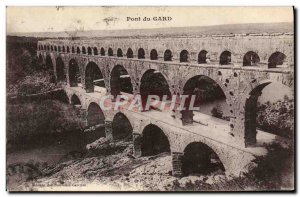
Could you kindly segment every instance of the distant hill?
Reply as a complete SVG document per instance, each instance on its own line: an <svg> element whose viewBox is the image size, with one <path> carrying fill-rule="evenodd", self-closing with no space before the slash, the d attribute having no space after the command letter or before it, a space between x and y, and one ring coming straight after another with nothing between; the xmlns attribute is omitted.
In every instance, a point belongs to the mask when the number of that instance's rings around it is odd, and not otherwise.
<svg viewBox="0 0 300 197"><path fill-rule="evenodd" d="M31 37L46 38L59 37L63 38L73 36L71 37L89 38L120 37L126 37L149 36L190 36L205 35L228 34L237 34L260 33L294 33L294 27L293 23L252 23L250 24L236 24L224 25L208 26L186 27L157 28L151 29L135 29L113 30L96 30L72 32L47 32L25 33L13 33L8 36L20 36Z"/></svg>

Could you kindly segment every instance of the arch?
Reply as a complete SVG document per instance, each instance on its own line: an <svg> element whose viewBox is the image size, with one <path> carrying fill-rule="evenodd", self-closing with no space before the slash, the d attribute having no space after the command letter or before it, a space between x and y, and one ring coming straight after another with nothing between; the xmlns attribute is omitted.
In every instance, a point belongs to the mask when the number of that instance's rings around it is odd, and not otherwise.
<svg viewBox="0 0 300 197"><path fill-rule="evenodd" d="M198 62L199 64L203 64L207 63L207 53L209 53L205 50L203 50L199 52L198 57Z"/></svg>
<svg viewBox="0 0 300 197"><path fill-rule="evenodd" d="M51 56L49 55L47 55L46 58L46 69L49 71L50 75L50 82L54 83L55 81L54 68Z"/></svg>
<svg viewBox="0 0 300 197"><path fill-rule="evenodd" d="M58 52L61 52L61 46L58 46Z"/></svg>
<svg viewBox="0 0 300 197"><path fill-rule="evenodd" d="M123 113L119 112L114 116L112 123L112 131L113 139L116 140L124 139L124 138L128 140L132 140L132 136L133 128L128 118Z"/></svg>
<svg viewBox="0 0 300 197"><path fill-rule="evenodd" d="M94 55L98 55L98 51L97 47L94 47L93 49Z"/></svg>
<svg viewBox="0 0 300 197"><path fill-rule="evenodd" d="M92 55L92 51L91 47L89 47L87 48L88 54L88 55Z"/></svg>
<svg viewBox="0 0 300 197"><path fill-rule="evenodd" d="M110 47L108 50L108 56L114 56L113 51L112 47L111 49Z"/></svg>
<svg viewBox="0 0 300 197"><path fill-rule="evenodd" d="M101 56L105 56L105 51L103 47L100 49L100 54Z"/></svg>
<svg viewBox="0 0 300 197"><path fill-rule="evenodd" d="M154 49L152 49L150 53L150 59L153 60L158 60L158 54L156 50Z"/></svg>
<svg viewBox="0 0 300 197"><path fill-rule="evenodd" d="M220 65L227 65L231 64L231 52L229 51L223 51L220 56Z"/></svg>
<svg viewBox="0 0 300 197"><path fill-rule="evenodd" d="M46 51L47 50L47 46L45 44L44 46L44 50Z"/></svg>
<svg viewBox="0 0 300 197"><path fill-rule="evenodd" d="M63 52L65 52L65 46L63 46L62 49Z"/></svg>
<svg viewBox="0 0 300 197"><path fill-rule="evenodd" d="M65 68L64 63L61 57L58 57L56 60L56 71L57 81L59 81L64 82L66 79L65 72Z"/></svg>
<svg viewBox="0 0 300 197"><path fill-rule="evenodd" d="M145 52L143 48L139 48L138 51L138 59L145 59Z"/></svg>
<svg viewBox="0 0 300 197"><path fill-rule="evenodd" d="M47 48L48 52L50 50L50 46L48 44Z"/></svg>
<svg viewBox="0 0 300 197"><path fill-rule="evenodd" d="M54 70L53 65L52 59L49 54L48 56L47 54L46 59L46 69Z"/></svg>
<svg viewBox="0 0 300 197"><path fill-rule="evenodd" d="M83 45L82 48L82 54L86 54L86 49Z"/></svg>
<svg viewBox="0 0 300 197"><path fill-rule="evenodd" d="M141 143L141 148L142 156L147 156L156 155L165 152L170 152L170 144L169 140L167 136L161 128L153 124L149 124L143 129Z"/></svg>
<svg viewBox="0 0 300 197"><path fill-rule="evenodd" d="M72 53L75 53L75 49L73 45L72 48Z"/></svg>
<svg viewBox="0 0 300 197"><path fill-rule="evenodd" d="M68 45L67 47L67 51L66 49L67 53L70 53L70 49Z"/></svg>
<svg viewBox="0 0 300 197"><path fill-rule="evenodd" d="M284 64L284 63L286 60L287 56L281 52L277 52L279 51L275 52L269 57L268 62L268 68L275 68L279 67Z"/></svg>
<svg viewBox="0 0 300 197"><path fill-rule="evenodd" d="M256 53L252 51L248 51L244 56L243 61L243 66L257 66L257 65L260 61L260 59L257 53Z"/></svg>
<svg viewBox="0 0 300 197"><path fill-rule="evenodd" d="M160 100L162 100L164 95L165 95L168 101L171 97L171 93L169 85L167 80L162 73L158 71L153 69L148 69L142 76L140 84L140 93L142 100L143 110L149 110L145 108L147 101L148 95L156 95L158 96Z"/></svg>
<svg viewBox="0 0 300 197"><path fill-rule="evenodd" d="M187 50L182 50L180 54L180 62L189 62L189 54Z"/></svg>
<svg viewBox="0 0 300 197"><path fill-rule="evenodd" d="M53 46L51 44L51 51L53 51Z"/></svg>
<svg viewBox="0 0 300 197"><path fill-rule="evenodd" d="M200 142L192 142L185 147L184 152L182 159L182 170L183 176L187 176L193 174L209 174L213 172L214 171L220 170L225 171L225 169L216 152L211 148L205 144Z"/></svg>
<svg viewBox="0 0 300 197"><path fill-rule="evenodd" d="M81 48L77 47L77 54L80 54L80 49Z"/></svg>
<svg viewBox="0 0 300 197"><path fill-rule="evenodd" d="M126 54L127 58L133 58L133 50L130 48L129 47Z"/></svg>
<svg viewBox="0 0 300 197"><path fill-rule="evenodd" d="M71 87L77 87L81 80L80 76L79 67L77 63L74 59L71 59L69 63L69 82Z"/></svg>
<svg viewBox="0 0 300 197"><path fill-rule="evenodd" d="M44 66L43 56L40 54L39 53L38 60L38 65L43 68Z"/></svg>
<svg viewBox="0 0 300 197"><path fill-rule="evenodd" d="M103 112L99 105L95 102L91 102L88 106L87 111L87 117L86 115L87 125L88 127L92 127L94 128L92 132L87 132L87 137L86 135L87 140L85 140L89 143L93 142L98 139L102 137L105 137L105 132L104 127L105 117Z"/></svg>
<svg viewBox="0 0 300 197"><path fill-rule="evenodd" d="M121 92L125 92L131 94L133 94L133 87L132 85L130 76L127 71L124 67L120 65L117 65L112 69L111 74L110 85L111 89L111 93L116 99L116 96L121 94Z"/></svg>
<svg viewBox="0 0 300 197"><path fill-rule="evenodd" d="M55 44L54 49L54 51L57 51L57 46Z"/></svg>
<svg viewBox="0 0 300 197"><path fill-rule="evenodd" d="M281 91L285 87L291 91L290 87L279 82L268 80L263 80L256 86L252 89L247 97L244 102L245 108L244 106L245 112L244 122L245 134L245 142L246 146L256 144L257 130L258 125L257 121L259 120L258 116L258 112L264 112L268 106L269 110L262 116L268 118L267 125L259 125L266 128L261 128L265 131L268 132L285 137L293 136L293 131L289 128L284 126L287 126L285 119L289 113L289 106L290 104L294 105L294 100L293 95L289 97L284 96L280 102L280 107L275 107L279 103L273 102L262 103L258 109L259 105L258 99L262 94L264 88L273 83L277 86L281 83L282 87L279 86ZM272 122L276 122L285 127L283 133L279 126L273 126ZM273 92L271 96L276 97L276 93ZM280 116L277 115L273 116L275 114L279 112ZM268 116L272 117L270 122ZM275 92L279 92L276 89ZM280 118L280 123L278 122ZM275 119L278 118L278 120Z"/></svg>
<svg viewBox="0 0 300 197"><path fill-rule="evenodd" d="M172 56L173 58L171 50L167 49L164 53L164 61L172 61Z"/></svg>
<svg viewBox="0 0 300 197"><path fill-rule="evenodd" d="M80 106L82 105L80 100L78 96L75 94L73 94L70 101L71 101L71 105L75 105Z"/></svg>
<svg viewBox="0 0 300 197"><path fill-rule="evenodd" d="M183 125L191 124L195 121L193 120L194 114L193 110L190 110L190 104L194 107L200 107L200 112L208 114L213 116L217 118L225 119L227 120L228 118L222 110L222 106L216 105L220 103L219 102L229 108L226 102L226 97L224 91L216 81L204 75L197 75L188 79L185 83L183 87L183 95L187 95L184 105L185 108L181 112L182 117L181 117ZM193 95L195 98L194 103L190 103ZM203 104L210 104L204 106ZM214 101L220 101L215 103ZM229 111L224 111L227 112Z"/></svg>
<svg viewBox="0 0 300 197"><path fill-rule="evenodd" d="M121 49L119 47L117 50L117 57L123 57L123 53Z"/></svg>
<svg viewBox="0 0 300 197"><path fill-rule="evenodd" d="M106 87L105 86L104 79L101 71L97 64L94 62L89 62L86 67L85 70L85 85L86 91L87 93L94 92L94 86Z"/></svg>

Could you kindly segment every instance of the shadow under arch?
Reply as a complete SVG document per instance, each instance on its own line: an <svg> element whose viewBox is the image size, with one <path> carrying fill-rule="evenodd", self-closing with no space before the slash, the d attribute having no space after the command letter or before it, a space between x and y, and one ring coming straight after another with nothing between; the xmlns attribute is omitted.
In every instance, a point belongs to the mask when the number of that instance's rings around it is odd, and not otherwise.
<svg viewBox="0 0 300 197"><path fill-rule="evenodd" d="M106 88L105 87L105 84L103 75L100 69L96 63L94 62L89 62L86 67L85 70L85 84L86 92L89 93L94 92L95 88L93 87L97 86Z"/></svg>
<svg viewBox="0 0 300 197"><path fill-rule="evenodd" d="M62 82L64 82L66 80L65 69L64 63L61 57L58 57L56 60L56 69L57 81Z"/></svg>
<svg viewBox="0 0 300 197"><path fill-rule="evenodd" d="M165 96L167 100L170 100L172 96L168 82L165 76L160 72L154 69L149 69L142 75L140 85L140 93L142 101L142 106L143 110L147 110L145 108L147 101L149 95L154 95L158 96L160 101L164 98L162 97Z"/></svg>
<svg viewBox="0 0 300 197"><path fill-rule="evenodd" d="M48 70L50 75L50 81L51 83L55 83L56 79L55 81L54 68L51 56L49 55L47 55L46 58L46 65L45 63L46 67L46 70Z"/></svg>
<svg viewBox="0 0 300 197"><path fill-rule="evenodd" d="M161 153L166 152L170 153L170 143L168 138L165 134L161 128L153 124L148 124L144 129L142 133L141 146L141 150L142 156L147 156L156 155Z"/></svg>
<svg viewBox="0 0 300 197"><path fill-rule="evenodd" d="M133 94L133 87L131 82L131 78L126 69L121 65L115 65L111 72L110 86L111 88L111 93L114 98L115 98L123 92L130 94Z"/></svg>
<svg viewBox="0 0 300 197"><path fill-rule="evenodd" d="M185 83L183 87L183 93L186 97L184 104L184 109L181 110L181 119L183 125L192 124L194 121L194 114L190 107L201 107L199 112L203 112L207 114L207 115L211 115L217 118L229 120L229 118L223 115L228 115L229 107L226 101L226 97L225 93L218 83L213 79L207 76L203 75L197 75L188 79ZM206 106L205 110L200 106L204 106L203 104L207 105L208 103L211 107L211 109ZM192 100L192 96L194 96L195 100ZM225 114L224 112L222 108L225 108ZM228 108L226 111L226 107Z"/></svg>
<svg viewBox="0 0 300 197"><path fill-rule="evenodd" d="M76 87L79 85L77 84L81 82L81 80L80 73L78 64L77 63L75 59L71 59L69 62L69 83L71 87Z"/></svg>
<svg viewBox="0 0 300 197"><path fill-rule="evenodd" d="M118 112L114 117L112 123L112 131L113 139L115 140L119 140L123 139L128 140L132 140L132 135L133 129L132 125L126 115L121 112Z"/></svg>
<svg viewBox="0 0 300 197"><path fill-rule="evenodd" d="M192 142L185 147L184 152L182 159L182 170L183 176L186 176L194 174L208 174L218 170L225 171L225 168L223 164L214 150L207 145L201 142Z"/></svg>
<svg viewBox="0 0 300 197"><path fill-rule="evenodd" d="M75 105L80 106L82 105L80 100L78 96L75 94L74 93L71 97L70 101L71 105L74 105L77 106Z"/></svg>
<svg viewBox="0 0 300 197"><path fill-rule="evenodd" d="M105 129L104 124L105 120L105 116L102 110L98 104L94 102L92 102L88 105L87 112L87 117L86 115L87 124L88 128L95 128L90 131L85 133L87 143L89 143L93 142L98 139L106 136L105 133Z"/></svg>

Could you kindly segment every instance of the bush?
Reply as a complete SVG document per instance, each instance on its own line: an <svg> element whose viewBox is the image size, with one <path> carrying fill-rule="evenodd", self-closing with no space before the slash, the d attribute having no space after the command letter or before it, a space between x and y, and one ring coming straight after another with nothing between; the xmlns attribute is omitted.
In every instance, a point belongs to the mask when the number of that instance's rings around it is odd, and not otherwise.
<svg viewBox="0 0 300 197"><path fill-rule="evenodd" d="M290 99L286 96L285 96L283 101L278 101L272 104L268 102L264 104L258 104L257 117L257 121L258 127L265 131L279 135L285 137L292 138L294 133L294 104L293 106L294 100Z"/></svg>
<svg viewBox="0 0 300 197"><path fill-rule="evenodd" d="M44 100L44 101L21 104L7 105L7 140L10 142L16 142L22 140L30 139L36 136L44 134L48 134L58 132L64 132L81 129L81 121L77 114L76 110L71 106L65 104L59 101L51 100Z"/></svg>

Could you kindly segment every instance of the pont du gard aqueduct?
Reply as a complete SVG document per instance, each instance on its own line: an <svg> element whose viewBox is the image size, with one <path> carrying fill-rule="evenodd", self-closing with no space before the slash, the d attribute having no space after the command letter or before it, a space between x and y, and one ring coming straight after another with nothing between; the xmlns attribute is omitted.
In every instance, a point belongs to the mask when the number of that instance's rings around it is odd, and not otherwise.
<svg viewBox="0 0 300 197"><path fill-rule="evenodd" d="M277 140L278 136L258 130L256 126L256 110L258 98L265 87L271 83L280 83L294 90L294 34L289 31L279 33L219 34L187 35L105 36L78 38L49 38L38 41L38 50L37 55L40 63L53 70L56 80L64 90L71 104L79 108L82 113L82 119L87 128L92 128L102 124L105 128L106 139L113 140L124 137L125 133L119 133L115 128L116 122L129 130L132 135L135 158L167 151L172 155L173 176L181 176L185 163L182 159L188 150L196 146L198 153L209 149L220 159L226 174L237 176L246 171L252 161L256 158L267 154L266 146ZM124 106L117 109L105 110L100 107L100 101L103 96L111 95L109 103L114 106L116 95L128 95L130 99L137 95L143 97L151 94L160 95L189 95L197 86L194 82L205 78L217 84L224 94L230 113L228 120L220 119L197 111L187 110L159 110L153 107L148 110L131 110ZM163 84L160 89L152 89L150 84L155 83Z"/></svg>

